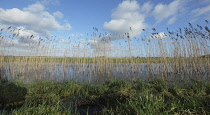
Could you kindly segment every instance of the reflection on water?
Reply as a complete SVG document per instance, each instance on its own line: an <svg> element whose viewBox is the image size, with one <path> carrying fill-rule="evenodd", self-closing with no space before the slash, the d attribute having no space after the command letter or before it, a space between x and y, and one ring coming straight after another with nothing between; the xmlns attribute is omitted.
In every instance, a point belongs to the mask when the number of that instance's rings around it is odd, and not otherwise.
<svg viewBox="0 0 210 115"><path fill-rule="evenodd" d="M111 78L115 77L119 77L131 79L137 79L139 78L144 79L158 77L164 77L170 80L181 79L189 79L194 77L198 77L203 80L207 80L210 76L209 71L209 66L204 64L200 64L195 66L188 65L186 64L183 66L171 64L157 64L151 63L153 64L139 63L40 63L42 64L36 63L27 63L12 62L8 63L3 63L1 69L1 76L8 78L10 80L18 80L27 83L33 82L39 80L52 80L59 81L68 80L72 79L82 81L84 80L89 82L102 81Z"/></svg>

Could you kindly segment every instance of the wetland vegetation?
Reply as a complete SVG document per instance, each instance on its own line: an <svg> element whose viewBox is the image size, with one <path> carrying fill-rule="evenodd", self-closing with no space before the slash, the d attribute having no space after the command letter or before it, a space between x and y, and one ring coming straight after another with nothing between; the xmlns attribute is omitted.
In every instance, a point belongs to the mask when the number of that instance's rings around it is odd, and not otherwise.
<svg viewBox="0 0 210 115"><path fill-rule="evenodd" d="M17 83L4 83L0 85L1 91L6 95L1 95L1 100L6 100L3 102L1 102L1 109L3 109L2 114L61 114L100 114L104 115L111 114L165 114L210 114L210 83L208 82L193 80L181 84L170 83L164 80L160 79L146 80L148 81L137 80L127 81L120 79L113 79L107 81L102 84L92 84L80 83L73 81L56 82L48 81L42 81L28 85L25 85Z"/></svg>
<svg viewBox="0 0 210 115"><path fill-rule="evenodd" d="M110 39L104 39L103 35L94 31L93 36L98 39L95 42L84 39L80 42L70 43L63 46L62 49L64 56L56 56L60 47L55 47L55 40L48 38L41 38L31 44L24 45L22 49L18 49L13 39L35 39L33 35L29 36L20 36L16 34L9 35L15 27L2 28L0 34L0 114L93 114L150 114L210 114L210 60L209 56L210 52L210 33L208 20L205 20L206 26L194 25L189 23L189 27L181 28L175 31L168 31L163 39L154 28L151 37L130 38L129 33L125 33L123 40L116 40L117 48L109 48L111 43ZM121 46L122 43L127 46ZM25 53L18 54L22 51Z"/></svg>

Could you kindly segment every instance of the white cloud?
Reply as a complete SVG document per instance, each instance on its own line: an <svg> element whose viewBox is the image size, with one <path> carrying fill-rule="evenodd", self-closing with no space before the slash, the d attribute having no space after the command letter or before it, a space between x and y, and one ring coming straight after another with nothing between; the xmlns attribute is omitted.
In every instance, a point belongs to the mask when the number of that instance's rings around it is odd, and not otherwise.
<svg viewBox="0 0 210 115"><path fill-rule="evenodd" d="M61 12L57 11L52 14L57 18L62 18L63 16L63 14Z"/></svg>
<svg viewBox="0 0 210 115"><path fill-rule="evenodd" d="M148 38L147 36L147 39L152 39L150 40L155 39L164 39L168 37L167 34L163 33L165 32L161 32L159 33L155 33L151 34Z"/></svg>
<svg viewBox="0 0 210 115"><path fill-rule="evenodd" d="M2 32L2 35L4 39L4 43L5 45L0 47L6 47L11 45L12 42L13 45L17 47L19 43L19 47L21 47L25 45L26 44L34 44L38 43L39 40L38 33L34 32L35 31L25 29L25 27L21 27L15 28L17 27L11 27L11 26L9 27L4 25L0 25L0 28L4 29L0 32ZM11 43L9 43L10 41ZM16 42L17 41L19 42Z"/></svg>
<svg viewBox="0 0 210 115"><path fill-rule="evenodd" d="M85 35L81 33L76 33L74 34L70 34L70 37L81 37Z"/></svg>
<svg viewBox="0 0 210 115"><path fill-rule="evenodd" d="M175 22L177 18L178 17L174 16L168 20L168 25L175 23Z"/></svg>
<svg viewBox="0 0 210 115"><path fill-rule="evenodd" d="M0 24L5 25L12 26L10 25L19 26L24 26L26 31L27 30L28 30L34 33L36 33L45 36L50 36L51 31L56 30L71 29L71 28L70 24L67 23L63 25L60 25L53 15L46 11L45 12L45 7L41 4L37 2L37 3L30 5L22 10L16 8L10 9L0 9ZM59 15L61 18L61 14L63 14L58 12L54 14L56 14L57 17Z"/></svg>
<svg viewBox="0 0 210 115"><path fill-rule="evenodd" d="M0 8L0 29L4 28L3 32L4 40L3 40L0 48L4 47L4 48L8 47L8 51L12 48L18 48L21 54L21 50L28 51L29 53L32 49L36 48L39 48L40 40L40 36L44 36L49 37L51 36L51 32L57 30L64 30L71 29L71 25L68 23L62 25L55 19L58 18L62 18L62 14L58 11L53 14L50 13L46 11L44 5L41 5L43 4L37 2L37 3L30 5L29 6L22 9L15 8L9 9L4 9ZM62 39L58 39L58 41L56 42L63 43L69 43L69 40ZM44 42L46 42L45 46L48 46L47 41ZM10 26L12 26L10 29L6 29ZM17 35L15 36L13 38L13 35ZM9 53L13 52L11 50L11 52L7 52Z"/></svg>
<svg viewBox="0 0 210 115"><path fill-rule="evenodd" d="M141 14L140 11L141 10L139 5L136 0L132 1L126 0L119 4L117 8L115 9L114 10L112 14L112 20L108 22L105 22L103 26L104 29L110 31L111 33L123 35L122 34L129 32L130 33L130 37L133 37L139 35L141 33L142 29L146 28L146 24L144 23L145 15ZM149 10L148 8L147 12Z"/></svg>
<svg viewBox="0 0 210 115"><path fill-rule="evenodd" d="M33 15L33 14L29 12L25 12L20 10L16 8L12 8L14 9L6 9L8 10L1 9L0 12L0 23L8 25L10 24L15 25L28 25L34 22L36 22L37 18L36 20L36 15Z"/></svg>
<svg viewBox="0 0 210 115"><path fill-rule="evenodd" d="M27 7L22 9L25 11L28 11L32 13L39 13L45 10L45 8L42 4L38 3L30 5Z"/></svg>
<svg viewBox="0 0 210 115"><path fill-rule="evenodd" d="M88 40L89 46L90 44L91 49L93 49L94 54L97 54L97 56L111 56L110 52L114 49L113 43L112 45L110 42L103 41L101 40L97 40L91 39L93 40Z"/></svg>
<svg viewBox="0 0 210 115"><path fill-rule="evenodd" d="M201 8L198 8L194 10L191 11L193 12L191 12L194 17L198 17L202 15L206 16L207 19L210 19L210 4L206 6Z"/></svg>
<svg viewBox="0 0 210 115"><path fill-rule="evenodd" d="M156 23L156 24L161 22L166 19L172 16L174 17L170 19L168 23L171 24L175 22L175 17L178 13L178 12L182 10L185 4L185 2L181 0L174 0L174 1L167 5L168 4L161 4L161 3L155 6L154 10L153 10L152 14L155 18L157 22Z"/></svg>
<svg viewBox="0 0 210 115"><path fill-rule="evenodd" d="M98 41L96 40L88 40L88 44L89 43L91 48L96 49L96 47L98 43Z"/></svg>
<svg viewBox="0 0 210 115"><path fill-rule="evenodd" d="M60 39L56 42L61 43L69 44L71 41L69 39Z"/></svg>
<svg viewBox="0 0 210 115"><path fill-rule="evenodd" d="M150 1L145 3L144 3L142 7L141 6L141 11L147 13L148 13L152 10L153 6L153 5Z"/></svg>

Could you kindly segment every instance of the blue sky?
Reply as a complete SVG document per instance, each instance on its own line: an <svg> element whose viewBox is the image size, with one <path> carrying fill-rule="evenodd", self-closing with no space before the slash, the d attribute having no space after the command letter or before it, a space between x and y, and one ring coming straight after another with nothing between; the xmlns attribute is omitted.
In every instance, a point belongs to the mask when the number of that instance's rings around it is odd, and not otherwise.
<svg viewBox="0 0 210 115"><path fill-rule="evenodd" d="M122 35L128 31L131 39L145 35L149 37L151 32L151 28L155 28L159 32L162 38L166 38L160 33L165 33L167 27L172 30L176 30L180 27L188 26L188 22L201 25L205 24L205 20L210 20L210 0L133 0L0 0L0 28L5 28L11 26L20 29L19 32L20 36L35 36L31 39L16 37L14 40L8 37L9 41L4 40L4 47L7 47L13 44L10 48L6 48L7 52L12 51L12 48L20 52L27 49L26 46L29 47L29 45L35 47L35 43L39 43L39 38L46 39L45 37L57 36L52 39L60 39L53 43L48 48L56 47L56 55L63 56L64 52L69 52L61 49L67 48L72 49L78 47L79 52L85 49L90 49L92 53L100 48L102 52L105 52L103 48L110 48L110 50L114 49L122 49L118 44L123 41ZM96 38L102 33L102 37L106 40L111 40L107 44ZM148 34L144 34L142 29L147 30ZM123 56L129 55L129 53L119 54ZM10 55L17 51L6 53ZM4 31L4 35L9 34ZM69 54L69 56L76 55L74 54ZM117 54L114 54L110 56L116 56ZM94 31L97 35L93 35ZM47 45L47 43L43 43L43 45ZM89 46L83 45L85 44L89 44ZM25 52L30 52L30 49ZM112 54L113 52L107 52ZM39 53L43 55L43 52ZM84 54L84 50L82 54Z"/></svg>

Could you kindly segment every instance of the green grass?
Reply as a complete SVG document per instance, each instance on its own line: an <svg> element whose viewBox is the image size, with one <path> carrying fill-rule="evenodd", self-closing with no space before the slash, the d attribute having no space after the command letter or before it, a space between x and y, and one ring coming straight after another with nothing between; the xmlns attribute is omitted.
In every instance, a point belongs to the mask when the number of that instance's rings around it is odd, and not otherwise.
<svg viewBox="0 0 210 115"><path fill-rule="evenodd" d="M0 86L0 94L4 94L0 96L0 100L5 100L4 102L2 101L0 105L1 110L5 110L0 114L69 114L105 114L120 114L124 115L139 114L143 115L160 114L210 114L210 82L202 82L194 80L180 84L176 83L169 83L161 79L156 79L144 81L140 80L127 81L120 79L112 79L105 82L101 84L92 84L80 83L73 81L58 82L48 81L44 81L35 83L28 85L18 83L2 82Z"/></svg>

